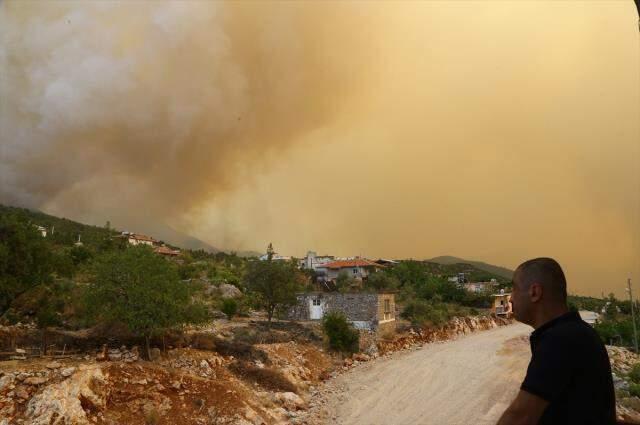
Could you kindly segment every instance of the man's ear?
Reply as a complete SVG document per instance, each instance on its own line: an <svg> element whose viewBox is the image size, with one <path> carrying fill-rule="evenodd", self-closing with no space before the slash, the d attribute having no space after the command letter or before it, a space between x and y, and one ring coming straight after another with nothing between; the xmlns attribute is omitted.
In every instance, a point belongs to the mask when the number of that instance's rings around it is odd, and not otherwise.
<svg viewBox="0 0 640 425"><path fill-rule="evenodd" d="M542 299L543 293L543 288L541 284L537 283L531 283L529 287L529 294L531 302L537 302Z"/></svg>

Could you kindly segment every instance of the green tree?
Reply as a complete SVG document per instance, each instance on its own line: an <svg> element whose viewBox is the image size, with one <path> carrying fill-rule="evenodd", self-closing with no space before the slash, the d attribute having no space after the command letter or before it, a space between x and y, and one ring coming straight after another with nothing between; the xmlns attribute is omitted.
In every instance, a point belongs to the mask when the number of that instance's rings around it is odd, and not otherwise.
<svg viewBox="0 0 640 425"><path fill-rule="evenodd" d="M296 293L303 289L302 280L299 275L299 272L292 262L267 260L268 261L257 261L249 262L244 279L244 283L247 290L255 294L258 306L266 310L269 324L277 310L283 309L296 303Z"/></svg>
<svg viewBox="0 0 640 425"><path fill-rule="evenodd" d="M359 333L348 322L346 317L344 314L337 312L328 312L323 318L323 329L328 338L330 348L337 351L353 353L358 351L359 347Z"/></svg>
<svg viewBox="0 0 640 425"><path fill-rule="evenodd" d="M46 241L34 227L27 223L21 222L10 216L2 216L0 220L0 317L6 313L15 299L40 285L51 281L51 274L53 270L53 264L51 250Z"/></svg>
<svg viewBox="0 0 640 425"><path fill-rule="evenodd" d="M227 298L222 301L221 307L221 311L227 316L228 320L232 320L233 317L237 314L238 308L238 304L235 300L231 298Z"/></svg>
<svg viewBox="0 0 640 425"><path fill-rule="evenodd" d="M376 291L387 290L392 290L398 288L400 285L400 283L396 277L385 272L379 272L369 275L365 286Z"/></svg>
<svg viewBox="0 0 640 425"><path fill-rule="evenodd" d="M428 274L425 265L417 261L409 260L407 261L402 261L391 269L389 273L396 277L402 286L408 285L416 287L420 287L427 282Z"/></svg>
<svg viewBox="0 0 640 425"><path fill-rule="evenodd" d="M87 310L92 316L94 320L110 322L122 322L134 334L144 338L148 358L150 353L150 339L160 331L187 323L196 323L204 320L203 307L192 300L192 287L180 281L177 271L168 261L155 254L148 246L137 246L121 251L108 252L97 258L93 267L94 277L87 287L86 292Z"/></svg>

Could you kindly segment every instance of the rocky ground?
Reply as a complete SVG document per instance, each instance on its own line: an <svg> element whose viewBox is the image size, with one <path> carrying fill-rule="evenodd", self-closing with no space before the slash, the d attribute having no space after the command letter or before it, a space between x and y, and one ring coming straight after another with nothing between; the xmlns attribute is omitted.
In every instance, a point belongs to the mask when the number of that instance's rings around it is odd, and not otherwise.
<svg viewBox="0 0 640 425"><path fill-rule="evenodd" d="M348 386L353 378L381 363L402 362L404 354L423 350L425 345L435 345L481 330L497 328L510 322L484 317L453 320L443 327L416 332L411 330L400 333L393 339L377 340L371 335L362 335L362 352L346 358L325 352L321 338L309 338L309 331L299 326L256 332L252 323L235 323L227 327L218 325L204 331L186 347L152 351L153 361L142 361L136 347L105 348L87 355L67 357L54 360L34 358L23 361L21 352L14 360L0 362L0 425L17 424L228 424L313 424L342 423L331 405L352 400L355 389ZM629 371L638 360L637 355L616 347L609 347L617 390L619 416L628 420L640 418L637 413L640 400L629 394Z"/></svg>
<svg viewBox="0 0 640 425"><path fill-rule="evenodd" d="M629 391L632 384L629 375L633 366L637 364L640 360L638 354L624 348L612 346L607 346L607 349L611 363L614 386L616 391L617 411L619 419L634 423L640 423L640 398L631 395Z"/></svg>
<svg viewBox="0 0 640 425"><path fill-rule="evenodd" d="M18 350L13 360L0 362L0 424L165 424L289 424L308 404L309 390L326 378L334 366L334 358L323 350L321 341L317 342L307 337L316 331L296 326L281 326L264 331L259 326L246 321L225 326L216 325L214 331L201 332L191 339L191 347L168 349L165 353L157 349L152 350L152 361L141 361L137 347L104 348L93 353L57 359L24 358L23 350Z"/></svg>

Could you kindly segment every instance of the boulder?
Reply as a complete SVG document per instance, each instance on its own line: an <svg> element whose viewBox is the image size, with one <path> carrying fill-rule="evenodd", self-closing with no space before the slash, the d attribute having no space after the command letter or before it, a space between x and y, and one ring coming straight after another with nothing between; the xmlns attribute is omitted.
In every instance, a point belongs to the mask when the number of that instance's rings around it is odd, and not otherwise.
<svg viewBox="0 0 640 425"><path fill-rule="evenodd" d="M50 385L30 400L25 411L25 416L28 424L38 425L72 424L85 425L90 423L82 406L98 409L104 408L106 401L106 381L101 369L94 367L80 370L70 378L59 383Z"/></svg>
<svg viewBox="0 0 640 425"><path fill-rule="evenodd" d="M68 377L70 376L76 371L76 367L67 367L69 368L65 368L60 371L62 376L64 377Z"/></svg>
<svg viewBox="0 0 640 425"><path fill-rule="evenodd" d="M241 293L240 289L233 285L232 285L224 283L219 286L219 288L220 292L223 299L233 298L237 298L242 296L242 291Z"/></svg>
<svg viewBox="0 0 640 425"><path fill-rule="evenodd" d="M55 361L49 363L44 366L48 369L57 369L61 367L62 366L59 362Z"/></svg>
<svg viewBox="0 0 640 425"><path fill-rule="evenodd" d="M14 379L14 375L12 374L8 374L3 376L0 378L0 391L1 391L6 387L12 383Z"/></svg>
<svg viewBox="0 0 640 425"><path fill-rule="evenodd" d="M303 399L296 394L292 392L277 392L274 397L277 401L286 409L290 411L294 410L303 409L306 405Z"/></svg>
<svg viewBox="0 0 640 425"><path fill-rule="evenodd" d="M48 379L45 377L41 377L35 376L33 377L29 377L24 380L23 383L29 385L40 385L46 383Z"/></svg>

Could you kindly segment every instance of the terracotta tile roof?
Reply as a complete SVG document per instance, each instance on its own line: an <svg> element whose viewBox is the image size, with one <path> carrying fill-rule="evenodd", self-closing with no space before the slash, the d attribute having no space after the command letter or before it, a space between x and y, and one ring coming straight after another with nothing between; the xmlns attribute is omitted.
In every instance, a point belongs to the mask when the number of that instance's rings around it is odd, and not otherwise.
<svg viewBox="0 0 640 425"><path fill-rule="evenodd" d="M161 246L159 247L154 249L154 252L164 255L172 255L176 256L180 254L180 251L174 250L171 249L165 246Z"/></svg>
<svg viewBox="0 0 640 425"><path fill-rule="evenodd" d="M354 260L343 260L335 261L317 266L320 267L334 269L346 268L353 267L378 267L378 268L382 267L381 265L367 260L361 259L356 259Z"/></svg>

